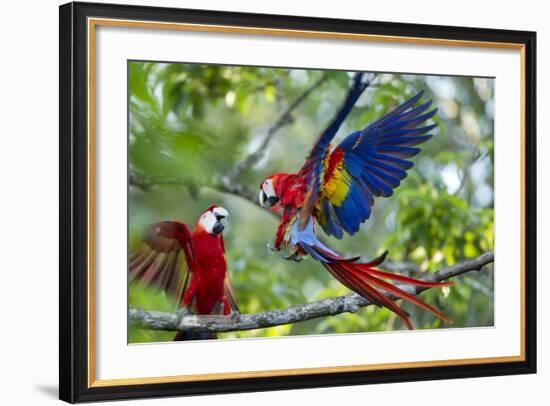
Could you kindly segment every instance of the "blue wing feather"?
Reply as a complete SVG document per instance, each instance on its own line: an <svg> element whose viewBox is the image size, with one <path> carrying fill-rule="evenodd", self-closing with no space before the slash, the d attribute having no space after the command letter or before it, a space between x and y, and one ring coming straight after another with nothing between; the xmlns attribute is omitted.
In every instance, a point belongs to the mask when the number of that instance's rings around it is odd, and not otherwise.
<svg viewBox="0 0 550 406"><path fill-rule="evenodd" d="M389 165L383 162L384 161L375 160L371 160L367 163L373 167L378 168L379 170L384 172L395 177L400 180L404 179L407 175L406 171L398 167Z"/></svg>
<svg viewBox="0 0 550 406"><path fill-rule="evenodd" d="M308 158L302 170L303 173L313 165L318 165L327 154L327 150L341 125L349 114L357 101L369 84L369 81L363 81L363 73L358 73L354 76L353 81L343 105L336 115L336 116L321 135L312 149Z"/></svg>
<svg viewBox="0 0 550 406"><path fill-rule="evenodd" d="M380 145L378 148L378 152L384 153L391 156L402 158L409 158L416 155L421 151L420 148L406 147L401 146L385 145Z"/></svg>
<svg viewBox="0 0 550 406"><path fill-rule="evenodd" d="M324 197L320 209L325 220L321 225L326 233L341 239L344 231L352 235L359 230L360 224L369 218L374 202L374 197L390 197L406 176L413 163L407 159L418 154L422 150L415 146L432 138L429 132L435 128L436 124L420 126L434 116L437 109L428 110L433 102L428 101L414 107L421 98L424 92L419 93L368 126L347 136L338 147L344 151L344 166L351 178L344 200L338 203L331 202ZM320 176L317 181L323 182Z"/></svg>
<svg viewBox="0 0 550 406"><path fill-rule="evenodd" d="M300 175L304 177L308 185L308 190L300 214L300 226L305 227L307 220L311 214L314 206L318 201L322 178L319 174L323 168L323 164L324 160L329 153L330 144L342 124L353 108L355 104L361 95L370 84L369 80L364 80L364 74L358 71L354 77L343 104L337 113L335 117L329 124L316 143L313 147L306 162L300 171ZM319 169L316 172L315 168Z"/></svg>
<svg viewBox="0 0 550 406"><path fill-rule="evenodd" d="M321 204L322 210L325 216L324 218L326 222L326 227L329 231L329 235L333 235L339 239L343 237L343 231L342 227L337 218L333 207L327 199L323 199Z"/></svg>
<svg viewBox="0 0 550 406"><path fill-rule="evenodd" d="M405 171L409 169L413 166L412 162L401 159L394 156L385 155L377 153L374 153L371 158L367 160L367 163L372 164L375 162L379 163L387 163L393 167L401 169Z"/></svg>

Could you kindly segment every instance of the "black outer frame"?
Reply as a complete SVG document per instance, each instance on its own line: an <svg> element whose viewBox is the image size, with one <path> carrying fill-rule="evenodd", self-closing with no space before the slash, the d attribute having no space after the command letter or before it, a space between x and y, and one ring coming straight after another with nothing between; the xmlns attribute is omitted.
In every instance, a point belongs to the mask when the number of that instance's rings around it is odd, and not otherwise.
<svg viewBox="0 0 550 406"><path fill-rule="evenodd" d="M59 288L60 299L59 398L68 402L77 402L149 397L228 393L335 386L535 373L536 364L536 36L534 32L365 21L271 15L89 3L68 3L60 7L60 113L60 265ZM87 41L86 22L88 17L95 17L273 28L462 40L514 43L525 45L525 213L525 361L487 364L399 369L376 371L327 373L261 378L228 379L209 381L103 387L88 387L87 268L87 211L88 207L87 178Z"/></svg>

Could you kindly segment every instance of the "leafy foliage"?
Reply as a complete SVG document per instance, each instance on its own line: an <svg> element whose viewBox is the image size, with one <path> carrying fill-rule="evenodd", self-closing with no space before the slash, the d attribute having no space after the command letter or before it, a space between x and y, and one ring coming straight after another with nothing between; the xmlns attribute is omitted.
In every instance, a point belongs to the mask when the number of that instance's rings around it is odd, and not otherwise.
<svg viewBox="0 0 550 406"><path fill-rule="evenodd" d="M228 263L241 311L247 313L283 308L296 304L343 294L349 292L310 258L298 264L286 261L268 250L277 225L277 219L241 197L221 192L218 187L220 178L257 147L269 128L289 104L324 75L328 77L292 114L292 120L274 136L263 159L240 175L238 180L252 191L256 191L261 180L274 172L296 171L301 166L313 143L334 114L347 89L350 75L345 72L203 65L129 62L129 164L131 173L149 177L170 177L178 182L146 188L131 186L129 191L130 249L134 246L144 225L161 220L176 219L192 225L204 208L214 203L226 207L232 215L225 235ZM435 118L438 128L415 161L415 165L391 198L376 201L372 216L355 236L328 242L341 252L371 258L388 249L390 261L407 261L420 275L492 249L494 244L493 185L493 81L488 79L387 74L379 74L375 82L359 100L337 137L337 142L351 132L366 125L421 89L440 108ZM424 292L421 298L443 310L454 322L453 327L493 325L493 270L490 265L479 274L457 278L452 288ZM290 325L245 332L225 333L220 336L229 338L392 330L405 328L387 309L368 307L354 314L346 314ZM130 306L159 310L173 310L174 301L157 292L130 285ZM170 340L174 333L130 329L130 343ZM411 306L405 306L417 328L444 328L433 316Z"/></svg>

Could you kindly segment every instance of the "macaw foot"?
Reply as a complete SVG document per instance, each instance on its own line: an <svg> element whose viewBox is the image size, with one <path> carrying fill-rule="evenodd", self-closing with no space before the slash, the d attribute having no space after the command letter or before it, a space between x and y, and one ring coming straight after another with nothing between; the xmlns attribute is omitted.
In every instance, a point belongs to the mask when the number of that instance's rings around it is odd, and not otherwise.
<svg viewBox="0 0 550 406"><path fill-rule="evenodd" d="M239 322L241 317L241 313L238 311L232 311L229 316L232 321L235 322Z"/></svg>
<svg viewBox="0 0 550 406"><path fill-rule="evenodd" d="M272 252L277 252L281 250L281 248L279 247L272 246L271 244L267 244L267 248Z"/></svg>
<svg viewBox="0 0 550 406"><path fill-rule="evenodd" d="M287 256L283 256L282 258L286 260L297 262L301 262L303 259L303 257L298 253L296 252L292 254Z"/></svg>
<svg viewBox="0 0 550 406"><path fill-rule="evenodd" d="M189 308L190 307L185 306L177 310L176 313L180 319L188 315L191 315L192 313Z"/></svg>

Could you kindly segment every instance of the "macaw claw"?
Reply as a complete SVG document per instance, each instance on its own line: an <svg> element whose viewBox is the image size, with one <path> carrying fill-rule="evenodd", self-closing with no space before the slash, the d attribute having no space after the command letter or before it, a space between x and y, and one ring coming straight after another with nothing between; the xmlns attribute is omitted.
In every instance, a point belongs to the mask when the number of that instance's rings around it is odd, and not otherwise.
<svg viewBox="0 0 550 406"><path fill-rule="evenodd" d="M296 252L292 254L287 256L283 256L283 259L296 262L301 262L303 259L303 257L298 254Z"/></svg>
<svg viewBox="0 0 550 406"><path fill-rule="evenodd" d="M239 322L241 317L241 313L240 312L235 310L236 311L232 311L229 316L232 321L235 322Z"/></svg>
<svg viewBox="0 0 550 406"><path fill-rule="evenodd" d="M184 317L192 314L190 310L187 306L186 306L177 310L176 313L178 315L180 319Z"/></svg>

